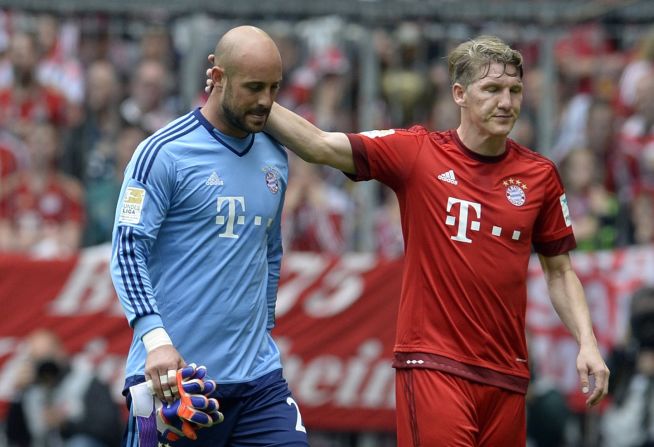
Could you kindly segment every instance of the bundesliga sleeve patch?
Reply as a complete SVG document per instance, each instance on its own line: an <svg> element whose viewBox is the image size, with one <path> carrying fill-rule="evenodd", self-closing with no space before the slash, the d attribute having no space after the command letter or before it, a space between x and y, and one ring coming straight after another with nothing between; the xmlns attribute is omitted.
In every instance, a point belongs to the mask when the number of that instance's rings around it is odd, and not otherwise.
<svg viewBox="0 0 654 447"><path fill-rule="evenodd" d="M122 223L136 224L140 223L142 210L145 194L145 189L133 187L128 187L123 198L121 210L119 218L119 222Z"/></svg>
<svg viewBox="0 0 654 447"><path fill-rule="evenodd" d="M566 194L562 194L560 197L560 203L564 220L567 227L570 227L572 223L571 221L570 214L567 202Z"/></svg>
<svg viewBox="0 0 654 447"><path fill-rule="evenodd" d="M362 135L366 136L370 138L375 138L382 137L394 134L396 130L392 129L387 129L389 130L374 130L370 131L360 132L360 135Z"/></svg>

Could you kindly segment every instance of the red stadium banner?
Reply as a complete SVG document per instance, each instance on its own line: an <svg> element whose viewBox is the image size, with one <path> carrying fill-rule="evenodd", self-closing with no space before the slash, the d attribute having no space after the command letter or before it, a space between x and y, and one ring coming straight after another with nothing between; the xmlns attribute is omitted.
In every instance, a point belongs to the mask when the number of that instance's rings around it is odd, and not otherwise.
<svg viewBox="0 0 654 447"><path fill-rule="evenodd" d="M394 425L394 370L390 367L401 278L402 260L386 261L364 253L332 258L313 254L291 253L285 255L278 299L276 338L284 354L285 375L300 405L305 424L310 429L339 430L391 430ZM93 366L101 377L112 385L118 399L123 383L124 358L132 336L116 297L108 272L109 247L101 246L82 251L77 257L63 260L38 261L18 256L0 255L0 303L6 316L0 326L0 403L9 401L22 360L21 340L35 328L46 327L58 332L75 361ZM622 251L574 255L573 262L586 290L597 335L604 353L622 340L626 332L628 301L633 290L644 283L654 283L654 247L641 247ZM539 265L535 257L529 267L529 302L527 314L532 361L538 374L550 379L574 398L578 385L575 366L577 347L552 309Z"/></svg>

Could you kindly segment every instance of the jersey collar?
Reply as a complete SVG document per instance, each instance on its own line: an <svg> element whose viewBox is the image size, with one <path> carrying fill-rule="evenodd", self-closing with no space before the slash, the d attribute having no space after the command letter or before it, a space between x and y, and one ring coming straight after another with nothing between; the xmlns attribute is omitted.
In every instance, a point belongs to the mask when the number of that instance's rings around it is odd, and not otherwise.
<svg viewBox="0 0 654 447"><path fill-rule="evenodd" d="M238 156L241 157L247 154L253 145L255 134L251 133L247 135L243 138L239 138L224 134L214 127L212 125L202 114L199 107L194 110L193 114L215 140Z"/></svg>
<svg viewBox="0 0 654 447"><path fill-rule="evenodd" d="M478 161L485 163L497 163L503 160L508 156L510 149L510 145L506 144L506 150L502 154L495 156L491 156L479 154L473 151L466 147L459 137L456 129L452 129L449 131L451 136L457 147L467 156Z"/></svg>

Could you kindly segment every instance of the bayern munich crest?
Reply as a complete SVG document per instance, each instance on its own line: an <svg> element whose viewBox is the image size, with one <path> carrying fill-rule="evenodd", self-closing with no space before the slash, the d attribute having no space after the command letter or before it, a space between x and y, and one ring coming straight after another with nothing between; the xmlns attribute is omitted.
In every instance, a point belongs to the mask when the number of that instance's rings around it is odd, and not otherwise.
<svg viewBox="0 0 654 447"><path fill-rule="evenodd" d="M274 168L270 167L266 167L262 169L265 174L265 181L268 188L275 195L280 189L280 175L278 171Z"/></svg>
<svg viewBox="0 0 654 447"><path fill-rule="evenodd" d="M505 193L508 200L512 205L519 207L524 205L526 201L526 195L527 185L519 179L510 178L503 181L503 185L507 188Z"/></svg>

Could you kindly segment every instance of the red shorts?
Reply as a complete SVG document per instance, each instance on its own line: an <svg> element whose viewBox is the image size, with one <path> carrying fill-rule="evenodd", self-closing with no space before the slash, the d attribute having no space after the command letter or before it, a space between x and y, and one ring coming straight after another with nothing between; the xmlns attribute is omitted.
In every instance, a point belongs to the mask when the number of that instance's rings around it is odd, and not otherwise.
<svg viewBox="0 0 654 447"><path fill-rule="evenodd" d="M396 375L397 433L398 447L524 447L526 443L526 412L524 395L493 386L475 382L436 370L426 369L397 369Z"/></svg>

